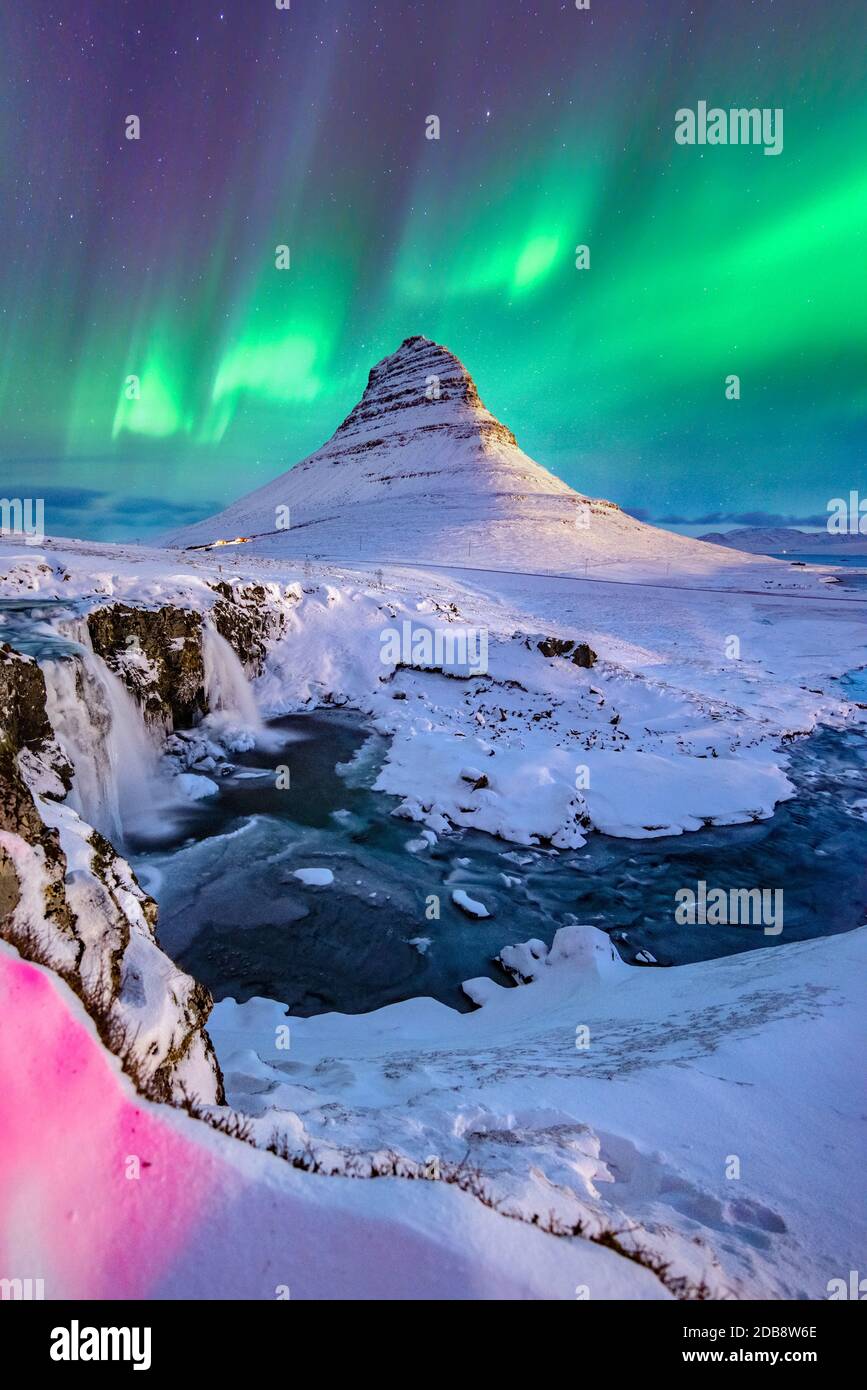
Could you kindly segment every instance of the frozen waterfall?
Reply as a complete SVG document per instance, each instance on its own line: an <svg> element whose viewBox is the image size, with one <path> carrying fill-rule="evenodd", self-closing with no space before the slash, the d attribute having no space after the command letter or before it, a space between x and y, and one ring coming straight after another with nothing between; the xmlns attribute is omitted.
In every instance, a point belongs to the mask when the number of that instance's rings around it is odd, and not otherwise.
<svg viewBox="0 0 867 1390"><path fill-rule="evenodd" d="M167 807L169 796L165 778L160 776L159 749L150 736L138 706L121 681L92 650L84 623L75 632L79 650L74 654L46 659L41 664L46 686L48 716L63 750L75 769L70 801L82 817L114 842L124 842L125 832Z"/></svg>
<svg viewBox="0 0 867 1390"><path fill-rule="evenodd" d="M230 732L231 745L235 747L251 747L263 730L264 725L243 667L233 648L207 620L202 629L202 652L204 667L204 689L210 713L208 719Z"/></svg>
<svg viewBox="0 0 867 1390"><path fill-rule="evenodd" d="M46 683L48 717L75 773L69 801L82 817L119 846L133 836L158 840L178 811L189 811L189 787L185 791L176 783L162 757L162 734L150 729L136 701L123 682L93 650L86 621L76 620L64 626L72 647L67 653L47 656L40 662ZM237 750L252 748L257 741L265 740L264 726L243 668L231 645L207 621L202 630L204 689L209 711L203 723L202 732L223 746Z"/></svg>

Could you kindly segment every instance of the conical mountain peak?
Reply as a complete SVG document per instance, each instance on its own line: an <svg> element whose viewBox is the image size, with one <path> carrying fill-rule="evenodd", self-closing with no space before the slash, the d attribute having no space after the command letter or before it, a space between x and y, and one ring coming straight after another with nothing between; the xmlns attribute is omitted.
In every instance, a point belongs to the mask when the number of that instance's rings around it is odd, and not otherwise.
<svg viewBox="0 0 867 1390"><path fill-rule="evenodd" d="M484 407L473 378L455 354L445 347L421 335L406 338L397 350L384 358L371 369L366 387L361 399L344 421L326 448L345 449L351 438L361 445L371 430L377 441L371 448L386 443L389 448L401 447L419 433L451 431L455 439L468 439L475 435L515 444L515 436Z"/></svg>
<svg viewBox="0 0 867 1390"><path fill-rule="evenodd" d="M174 545L209 545L239 540L263 551L383 556L404 549L420 556L490 554L509 559L516 548L534 556L552 548L552 540L570 550L579 535L576 523L580 498L569 486L521 451L512 432L484 406L471 374L452 351L424 336L411 336L373 366L360 399L326 443L265 486L240 499L218 515L174 535Z"/></svg>

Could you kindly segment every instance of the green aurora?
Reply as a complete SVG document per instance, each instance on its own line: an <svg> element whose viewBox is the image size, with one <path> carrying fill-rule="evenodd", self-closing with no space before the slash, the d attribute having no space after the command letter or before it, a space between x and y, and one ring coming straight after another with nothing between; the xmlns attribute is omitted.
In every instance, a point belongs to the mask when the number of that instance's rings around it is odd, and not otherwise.
<svg viewBox="0 0 867 1390"><path fill-rule="evenodd" d="M524 449L574 485L658 517L752 511L811 516L862 476L867 398L867 118L862 67L867 26L863 5L838 5L835 23L816 5L714 5L689 29L686 4L618 5L591 30L569 6L554 4L532 24L524 7L482 2L463 46L455 35L437 46L422 26L387 27L376 60L359 58L371 38L356 5L330 5L336 32L314 16L259 13L253 23L230 3L215 35L212 5L194 4L188 16L135 25L132 10L97 3L91 36L103 48L105 80L93 91L94 63L77 52L87 21L40 34L49 56L39 72L34 15L5 16L0 75L11 96L0 132L0 154L11 173L0 280L0 443L7 492L29 485L138 497L143 505L117 529L128 536L159 527L174 504L193 515L254 487L322 443L360 396L370 366L414 332L445 342L467 363L488 406L515 430ZM679 147L674 142L674 111L703 97L715 104L783 107L786 145L777 159L754 147ZM189 83L172 85L168 44L189 57ZM142 141L122 138L126 110L142 111ZM483 82L473 44L483 32L490 70ZM427 113L440 112L441 139L425 140ZM726 400L725 378L741 377L741 400ZM275 268L275 247L290 246L291 268ZM576 269L576 246L590 246L590 268ZM207 54L192 39L197 28L209 30ZM128 377L139 378L139 398L128 399ZM228 80L219 56L235 53Z"/></svg>

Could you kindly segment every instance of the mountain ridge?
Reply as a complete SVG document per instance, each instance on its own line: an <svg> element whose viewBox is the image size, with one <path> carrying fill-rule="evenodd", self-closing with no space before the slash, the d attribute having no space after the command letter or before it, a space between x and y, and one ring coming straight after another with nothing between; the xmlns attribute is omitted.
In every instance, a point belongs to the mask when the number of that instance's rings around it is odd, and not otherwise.
<svg viewBox="0 0 867 1390"><path fill-rule="evenodd" d="M764 554L791 551L805 554L827 552L830 562L835 555L864 555L867 559L867 535L835 535L825 531L810 532L793 527L742 527L726 532L709 532L698 538L705 542L738 550L752 554Z"/></svg>

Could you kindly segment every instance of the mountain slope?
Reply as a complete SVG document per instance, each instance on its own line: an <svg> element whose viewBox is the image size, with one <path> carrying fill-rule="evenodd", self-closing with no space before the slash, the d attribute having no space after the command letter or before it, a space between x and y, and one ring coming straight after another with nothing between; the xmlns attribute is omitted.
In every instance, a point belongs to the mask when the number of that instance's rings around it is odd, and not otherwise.
<svg viewBox="0 0 867 1390"><path fill-rule="evenodd" d="M324 446L275 479L214 516L171 535L168 545L185 548L240 541L253 553L343 559L407 559L519 569L585 573L591 566L663 575L671 568L705 576L721 570L733 573L756 564L747 557L651 527L623 513L614 503L583 497L520 450L514 435L484 407L472 378L454 353L424 337L412 337L372 369L363 397Z"/></svg>

